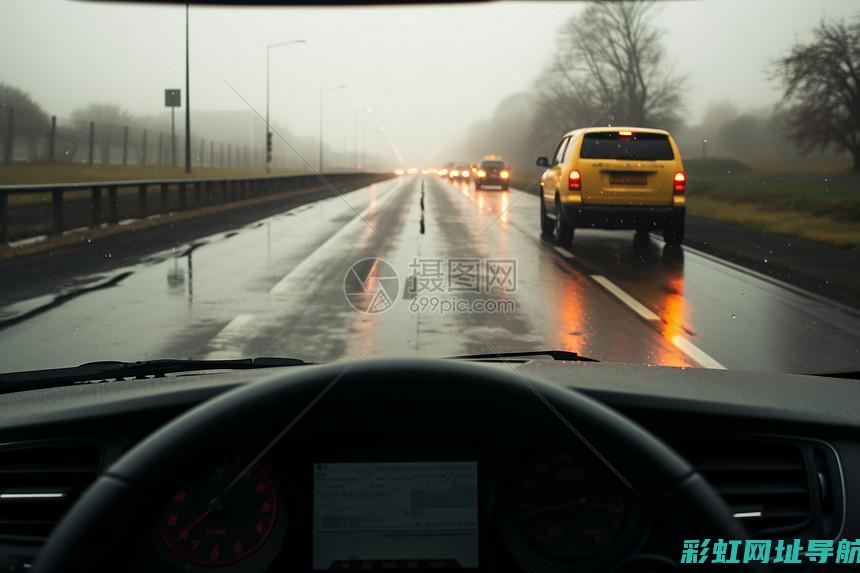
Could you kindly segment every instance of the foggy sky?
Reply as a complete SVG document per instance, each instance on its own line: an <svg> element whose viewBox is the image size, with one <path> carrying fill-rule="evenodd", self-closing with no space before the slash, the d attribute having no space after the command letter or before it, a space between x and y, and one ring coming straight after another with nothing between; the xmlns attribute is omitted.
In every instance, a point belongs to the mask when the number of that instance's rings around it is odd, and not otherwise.
<svg viewBox="0 0 860 573"><path fill-rule="evenodd" d="M228 82L262 115L265 109L265 45L301 38L308 43L272 51L272 120L298 134L317 136L319 88L343 84L349 88L325 94L325 138L335 148L352 147L354 110L371 105L384 136L368 126L368 148L382 150L394 143L408 165L431 165L450 160L444 155L462 139L472 122L490 117L496 104L511 93L527 90L553 51L557 27L584 7L583 3L543 2L442 6L347 8L191 8L191 110L236 110L248 108L224 82ZM184 87L184 7L92 3L63 0L1 0L0 5L0 80L28 91L50 114L66 117L76 108L92 102L114 102L135 114L153 115L162 111L164 87ZM655 22L665 33L665 46L674 68L688 76L685 121L696 124L709 103L730 99L744 109L771 105L778 97L776 85L766 79L768 63L787 50L796 38L804 40L822 17L852 18L860 9L856 0L693 0L662 3Z"/></svg>

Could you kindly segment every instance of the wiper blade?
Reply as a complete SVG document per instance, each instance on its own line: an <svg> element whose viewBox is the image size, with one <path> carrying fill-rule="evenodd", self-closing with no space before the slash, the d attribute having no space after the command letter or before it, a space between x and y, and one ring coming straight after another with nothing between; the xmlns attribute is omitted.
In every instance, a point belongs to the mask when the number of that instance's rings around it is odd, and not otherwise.
<svg viewBox="0 0 860 573"><path fill-rule="evenodd" d="M74 367L15 372L0 374L0 393L9 393L25 390L40 389L98 381L133 379L143 379L151 377L163 377L167 374L208 370L238 370L307 365L311 364L297 358L263 357L257 358L226 360L191 360L165 359L133 362L105 361L87 363Z"/></svg>
<svg viewBox="0 0 860 573"><path fill-rule="evenodd" d="M832 378L838 378L856 380L860 380L860 371L848 371L844 372L822 373L815 373L812 375L816 376Z"/></svg>
<svg viewBox="0 0 860 573"><path fill-rule="evenodd" d="M600 362L598 360L583 356L571 351L557 350L541 350L537 351L511 352L465 355L449 357L450 359L469 360L486 360L512 358L525 358L542 356L546 356L558 361Z"/></svg>

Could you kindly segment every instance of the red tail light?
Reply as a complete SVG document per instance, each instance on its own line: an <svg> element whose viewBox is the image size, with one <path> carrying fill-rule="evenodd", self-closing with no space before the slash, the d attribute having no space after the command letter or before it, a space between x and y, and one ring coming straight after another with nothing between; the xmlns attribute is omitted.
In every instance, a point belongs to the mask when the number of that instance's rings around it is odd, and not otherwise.
<svg viewBox="0 0 860 573"><path fill-rule="evenodd" d="M675 194L682 194L685 192L686 182L686 174L682 171L677 171L674 176L674 190Z"/></svg>
<svg viewBox="0 0 860 573"><path fill-rule="evenodd" d="M581 175L580 170L574 169L570 171L568 183L568 189L572 191L580 191L582 188L581 179Z"/></svg>

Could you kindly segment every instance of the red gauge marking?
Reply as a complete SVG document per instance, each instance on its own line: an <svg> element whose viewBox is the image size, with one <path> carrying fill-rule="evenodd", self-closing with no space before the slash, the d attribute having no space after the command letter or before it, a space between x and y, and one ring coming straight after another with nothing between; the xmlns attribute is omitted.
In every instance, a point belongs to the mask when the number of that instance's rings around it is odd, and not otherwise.
<svg viewBox="0 0 860 573"><path fill-rule="evenodd" d="M224 476L231 475L227 468L217 468L204 478L175 494L163 510L158 523L160 537L170 551L189 563L208 566L222 566L236 563L248 558L263 545L273 530L277 515L277 505L276 492L270 477L262 467L258 466L247 472L248 479L239 482L222 498L217 497L224 487Z"/></svg>

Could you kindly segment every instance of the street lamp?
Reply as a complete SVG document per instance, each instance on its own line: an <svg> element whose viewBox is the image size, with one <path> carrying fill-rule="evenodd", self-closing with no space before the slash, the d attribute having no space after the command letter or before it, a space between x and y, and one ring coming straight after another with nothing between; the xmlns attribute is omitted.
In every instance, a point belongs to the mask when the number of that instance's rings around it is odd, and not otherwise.
<svg viewBox="0 0 860 573"><path fill-rule="evenodd" d="M295 40L267 45L266 68L266 114L265 118L266 128L266 139L265 148L266 152L265 169L267 175L270 171L270 164L272 157L271 129L270 128L270 53L273 48L281 47L289 45L305 43L304 39Z"/></svg>
<svg viewBox="0 0 860 573"><path fill-rule="evenodd" d="M342 89L346 89L347 85L340 85L324 88L320 88L319 93L319 173L322 174L324 169L323 134L323 94L326 92L338 90Z"/></svg>
<svg viewBox="0 0 860 573"><path fill-rule="evenodd" d="M359 165L358 158L357 128L358 114L362 112L369 114L373 112L373 108L368 106L363 108L358 108L354 110L353 140L353 149L354 169L358 170Z"/></svg>
<svg viewBox="0 0 860 573"><path fill-rule="evenodd" d="M186 2L185 27L185 58L186 86L185 133L185 161L184 169L185 173L191 173L191 161L190 102L190 67L189 20L189 4ZM174 166L175 164L175 139L173 144L174 152Z"/></svg>

